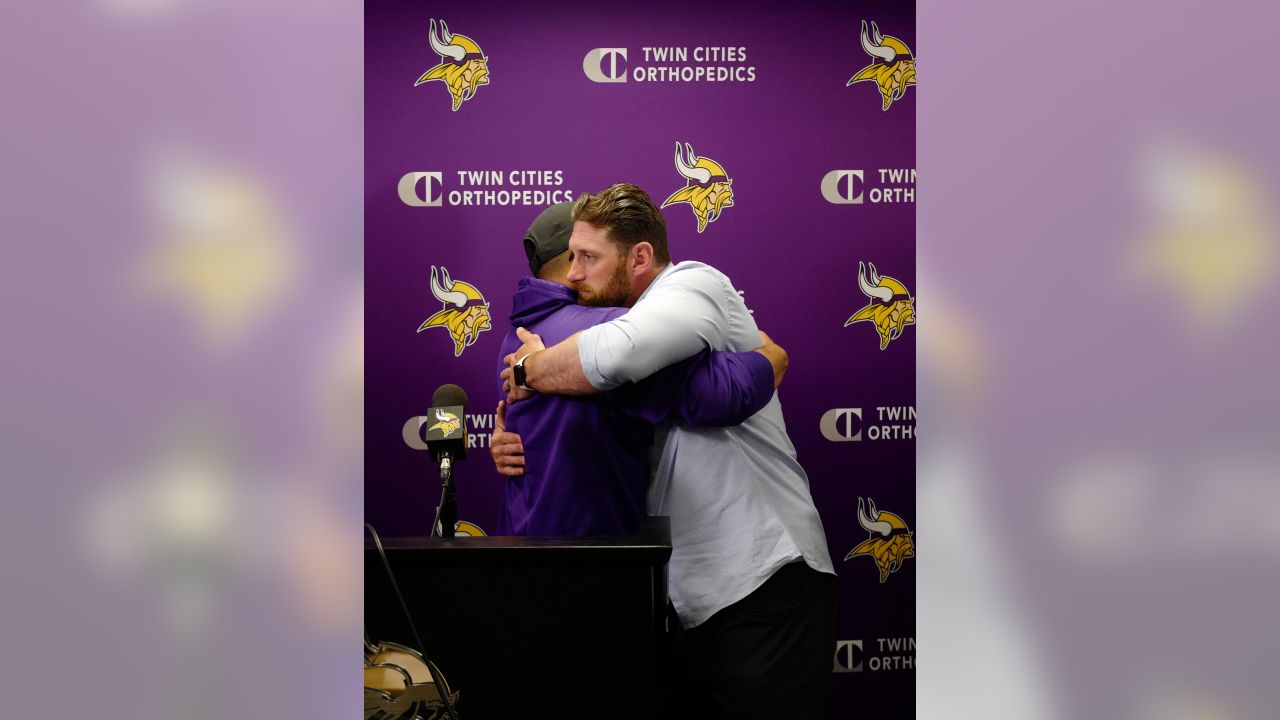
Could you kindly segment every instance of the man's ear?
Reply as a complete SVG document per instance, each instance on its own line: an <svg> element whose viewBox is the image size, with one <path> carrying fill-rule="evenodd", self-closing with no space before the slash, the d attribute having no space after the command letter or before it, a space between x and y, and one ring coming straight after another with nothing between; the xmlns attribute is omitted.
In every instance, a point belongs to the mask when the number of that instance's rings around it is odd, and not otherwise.
<svg viewBox="0 0 1280 720"><path fill-rule="evenodd" d="M640 274L646 271L653 265L654 259L654 252L653 247L648 241L642 241L633 246L632 250L633 274Z"/></svg>

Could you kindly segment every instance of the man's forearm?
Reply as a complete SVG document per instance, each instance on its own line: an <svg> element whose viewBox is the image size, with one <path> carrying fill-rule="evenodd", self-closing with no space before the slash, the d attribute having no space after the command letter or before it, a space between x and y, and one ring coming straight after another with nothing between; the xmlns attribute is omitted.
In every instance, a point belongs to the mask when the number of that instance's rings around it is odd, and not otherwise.
<svg viewBox="0 0 1280 720"><path fill-rule="evenodd" d="M526 384L541 393L575 395L595 394L599 392L590 383L582 369L578 350L580 332L556 345L532 354L525 361Z"/></svg>

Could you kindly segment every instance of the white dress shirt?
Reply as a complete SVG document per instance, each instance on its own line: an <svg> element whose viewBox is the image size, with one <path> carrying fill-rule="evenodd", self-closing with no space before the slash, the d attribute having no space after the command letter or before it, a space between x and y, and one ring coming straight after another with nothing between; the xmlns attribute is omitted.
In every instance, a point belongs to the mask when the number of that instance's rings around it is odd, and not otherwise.
<svg viewBox="0 0 1280 720"><path fill-rule="evenodd" d="M821 521L811 497L807 478L787 434L776 392L767 406L739 426L723 428L695 428L669 424L658 427L651 459L652 480L648 496L649 513L671 517L673 552L669 566L670 597L683 625L690 629L755 590L783 565L801 558L814 570L834 574ZM704 263L687 261L665 267L626 315L586 330L580 338L579 355L583 371L596 389L604 391L642 378L705 349L749 352L761 345L757 325L728 277Z"/></svg>

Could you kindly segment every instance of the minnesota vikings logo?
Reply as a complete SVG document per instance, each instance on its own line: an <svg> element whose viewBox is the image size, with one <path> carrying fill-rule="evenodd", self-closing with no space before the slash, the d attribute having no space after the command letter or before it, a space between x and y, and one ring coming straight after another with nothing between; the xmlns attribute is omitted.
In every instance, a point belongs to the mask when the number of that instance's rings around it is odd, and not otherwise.
<svg viewBox="0 0 1280 720"><path fill-rule="evenodd" d="M475 41L465 35L451 34L445 22L441 19L439 33L437 34L436 20L431 19L430 43L433 50L441 56L442 62L424 73L415 83L415 87L429 81L438 80L446 84L452 97L452 110L457 111L463 101L473 98L479 85L489 85L487 59Z"/></svg>
<svg viewBox="0 0 1280 720"><path fill-rule="evenodd" d="M443 304L443 308L425 320L416 332L420 332L431 327L446 327L454 342L455 357L460 356L465 348L473 344L480 333L491 329L489 305L480 292L472 284L452 280L446 268L440 267L438 274L436 266L432 266L431 290L435 298Z"/></svg>
<svg viewBox="0 0 1280 720"><path fill-rule="evenodd" d="M458 416L443 410L437 409L435 418L438 422L428 428L428 433L435 430L439 430L442 436L447 437L457 432L461 426L461 422Z"/></svg>
<svg viewBox="0 0 1280 720"><path fill-rule="evenodd" d="M682 156L681 144L676 142L675 164L678 171L687 181L686 187L677 191L665 200L661 207L679 203L690 203L698 222L697 233L702 233L708 224L718 219L723 208L733 206L732 180L721 165L705 157L696 157L688 143L683 144L687 158Z"/></svg>
<svg viewBox="0 0 1280 720"><path fill-rule="evenodd" d="M870 300L869 304L859 310L846 321L845 327L854 323L866 321L874 324L880 337L880 349L884 350L891 341L900 337L905 326L914 324L914 301L906 287L896 279L878 274L874 264L870 264L870 275L868 279L864 263L859 261L859 288Z"/></svg>
<svg viewBox="0 0 1280 720"><path fill-rule="evenodd" d="M477 525L467 521L459 521L455 522L455 536L482 537L488 535Z"/></svg>
<svg viewBox="0 0 1280 720"><path fill-rule="evenodd" d="M454 523L454 537L484 537L488 535L481 527L471 522L463 520L459 520ZM441 523L437 522L435 526L435 533L440 533Z"/></svg>
<svg viewBox="0 0 1280 720"><path fill-rule="evenodd" d="M898 38L882 35L873 21L871 25L871 32L869 36L867 23L864 19L861 26L861 44L865 52L873 58L871 64L859 71L847 82L846 86L859 82L870 81L877 83L882 99L882 111L887 111L893 101L903 98L908 87L915 85L916 72L914 56L907 45Z"/></svg>
<svg viewBox="0 0 1280 720"><path fill-rule="evenodd" d="M871 556L879 569L881 583L885 582L891 573L895 572L901 568L906 558L915 557L911 531L903 519L894 513L878 511L873 501L858 499L858 518L860 526L870 534L868 539L860 543L845 556L845 560L862 555Z"/></svg>

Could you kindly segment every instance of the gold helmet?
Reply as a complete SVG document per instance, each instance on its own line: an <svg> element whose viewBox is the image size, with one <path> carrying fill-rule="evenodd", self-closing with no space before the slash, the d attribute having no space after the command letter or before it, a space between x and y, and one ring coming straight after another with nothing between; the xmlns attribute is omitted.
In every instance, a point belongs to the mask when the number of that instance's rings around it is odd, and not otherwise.
<svg viewBox="0 0 1280 720"><path fill-rule="evenodd" d="M910 299L911 295L905 285L891 277L879 275L874 265L870 263L870 273L868 277L865 264L859 261L859 286L862 292L869 298L887 304L897 299Z"/></svg>
<svg viewBox="0 0 1280 720"><path fill-rule="evenodd" d="M715 182L730 182L726 170L718 163L706 157L696 156L688 143L684 143L684 155L682 155L680 142L676 143L675 162L678 172L690 182L705 186Z"/></svg>
<svg viewBox="0 0 1280 720"><path fill-rule="evenodd" d="M875 22L871 22L869 34L867 22L863 19L861 29L861 43L864 50L867 54L886 63L891 63L901 60L913 60L913 54L907 45L897 37L881 35Z"/></svg>
<svg viewBox="0 0 1280 720"><path fill-rule="evenodd" d="M436 21L432 18L430 29L430 42L432 49L446 61L456 65L460 65L471 59L486 59L482 51L476 42L467 36L456 34L451 34L443 20L440 21L439 32L437 30Z"/></svg>

